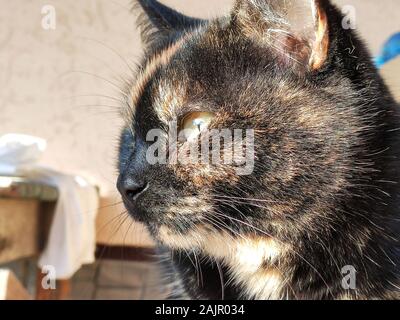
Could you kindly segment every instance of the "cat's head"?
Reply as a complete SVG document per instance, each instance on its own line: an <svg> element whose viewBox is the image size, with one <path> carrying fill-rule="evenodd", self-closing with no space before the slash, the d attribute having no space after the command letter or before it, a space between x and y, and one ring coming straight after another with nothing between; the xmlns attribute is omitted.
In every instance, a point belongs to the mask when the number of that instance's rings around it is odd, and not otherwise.
<svg viewBox="0 0 400 320"><path fill-rule="evenodd" d="M127 90L126 126L122 135L120 150L120 175L118 185L128 211L138 220L147 224L155 237L170 247L187 249L200 248L220 240L265 238L269 235L283 238L300 236L305 229L322 230L330 219L330 212L371 169L373 165L363 154L372 153L364 136L373 121L373 116L362 110L363 71L373 69L361 46L351 48L351 43L359 43L351 31L342 29L340 13L327 1L309 0L237 0L229 16L209 21L187 17L155 1L138 0L141 11L142 36L146 47L146 56L135 80ZM175 157L200 148L202 142L212 140L208 134L212 129L239 134L243 139L233 139L225 145L222 140L208 149L215 157L201 163L185 163ZM237 154L247 156L238 160Z"/></svg>

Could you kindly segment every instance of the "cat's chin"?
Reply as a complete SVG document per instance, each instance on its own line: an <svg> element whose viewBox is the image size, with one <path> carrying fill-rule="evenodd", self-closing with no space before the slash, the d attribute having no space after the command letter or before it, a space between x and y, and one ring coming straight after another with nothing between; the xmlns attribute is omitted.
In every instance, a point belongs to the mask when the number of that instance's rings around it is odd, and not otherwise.
<svg viewBox="0 0 400 320"><path fill-rule="evenodd" d="M150 232L153 236L158 241L164 245L172 249L181 250L191 250L203 247L204 236L204 232L197 227L189 230L183 233L177 231L168 226L162 225L157 225L151 224L149 227Z"/></svg>

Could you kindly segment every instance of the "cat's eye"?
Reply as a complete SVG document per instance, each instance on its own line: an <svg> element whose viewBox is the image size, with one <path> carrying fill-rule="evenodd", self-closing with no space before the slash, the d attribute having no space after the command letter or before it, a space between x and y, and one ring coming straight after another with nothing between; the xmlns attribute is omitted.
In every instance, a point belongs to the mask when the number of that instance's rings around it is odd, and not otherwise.
<svg viewBox="0 0 400 320"><path fill-rule="evenodd" d="M186 115L182 120L180 126L179 141L190 141L195 139L199 136L202 131L206 130L214 117L214 114L209 112L193 112Z"/></svg>

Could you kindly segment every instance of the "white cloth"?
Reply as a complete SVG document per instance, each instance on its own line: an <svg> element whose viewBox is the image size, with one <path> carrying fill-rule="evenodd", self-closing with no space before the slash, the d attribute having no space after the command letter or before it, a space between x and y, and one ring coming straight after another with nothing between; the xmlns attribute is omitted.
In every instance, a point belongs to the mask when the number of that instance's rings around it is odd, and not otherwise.
<svg viewBox="0 0 400 320"><path fill-rule="evenodd" d="M0 174L7 175L15 175L18 170L28 170L36 165L47 146L46 141L40 138L18 134L8 134L0 137Z"/></svg>
<svg viewBox="0 0 400 320"><path fill-rule="evenodd" d="M48 240L44 251L41 255L38 263L40 268L49 266L55 271L57 279L68 279L85 264L93 263L95 259L96 236L95 221L99 203L98 190L81 177L63 174L36 164L45 148L45 142L38 138L20 135L7 135L6 139L0 136L0 174L25 176L31 180L47 184L56 187L60 193L58 198Z"/></svg>
<svg viewBox="0 0 400 320"><path fill-rule="evenodd" d="M48 240L44 252L42 253L38 263L40 268L50 266L54 268L57 279L66 279L70 278L85 264L92 264L95 260L96 238L95 222L99 204L98 192L95 187L86 182L83 178L63 174L42 168L35 171L35 180L36 180L58 187L59 195L57 202Z"/></svg>

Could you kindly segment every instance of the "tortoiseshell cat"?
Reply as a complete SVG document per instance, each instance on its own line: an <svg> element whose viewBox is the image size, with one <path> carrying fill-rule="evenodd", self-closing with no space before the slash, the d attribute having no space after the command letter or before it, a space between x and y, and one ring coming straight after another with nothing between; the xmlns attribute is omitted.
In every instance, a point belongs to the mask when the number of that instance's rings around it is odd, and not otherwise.
<svg viewBox="0 0 400 320"><path fill-rule="evenodd" d="M135 219L146 224L160 246L160 252L170 253L168 264L174 298L209 299L395 299L400 297L399 265L399 153L400 123L398 107L371 61L369 53L354 31L343 29L341 12L327 0L237 0L229 16L212 20L204 20L187 17L155 1L137 0L136 5L142 10L141 23L146 55L136 80L127 90L126 126L121 137L119 189L127 209ZM168 126L176 119L179 129L188 128L195 136L207 128L254 129L254 170L248 175L237 175L234 163L225 165L166 163L150 164L146 156L151 144L146 138L150 129L161 128L166 141L171 140ZM342 270L355 270L354 287L346 285L347 273ZM187 139L176 143L178 149L194 141ZM225 147L220 155L231 152Z"/></svg>

